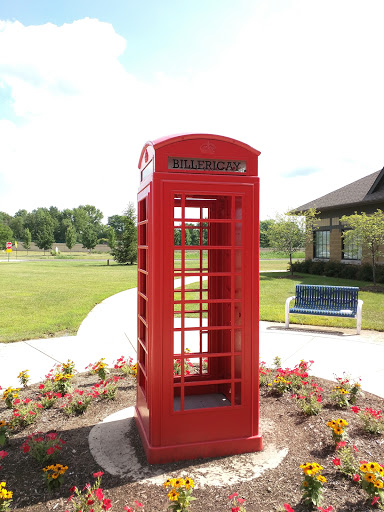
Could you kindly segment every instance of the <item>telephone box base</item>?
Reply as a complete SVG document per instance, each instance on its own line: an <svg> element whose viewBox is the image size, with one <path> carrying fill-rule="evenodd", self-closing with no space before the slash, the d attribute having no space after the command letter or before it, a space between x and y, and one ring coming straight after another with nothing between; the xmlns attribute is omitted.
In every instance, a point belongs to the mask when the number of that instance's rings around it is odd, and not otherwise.
<svg viewBox="0 0 384 512"><path fill-rule="evenodd" d="M255 436L244 438L226 439L222 440L182 444L158 447L152 446L149 442L142 424L136 412L135 417L136 424L142 441L147 460L149 464L158 464L202 458L207 458L256 452L262 450L262 435Z"/></svg>

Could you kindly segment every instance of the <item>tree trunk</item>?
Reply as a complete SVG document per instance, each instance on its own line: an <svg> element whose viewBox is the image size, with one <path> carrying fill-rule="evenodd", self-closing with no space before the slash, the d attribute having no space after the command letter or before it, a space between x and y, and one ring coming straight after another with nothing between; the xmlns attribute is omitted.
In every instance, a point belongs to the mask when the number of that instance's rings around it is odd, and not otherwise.
<svg viewBox="0 0 384 512"><path fill-rule="evenodd" d="M376 285L376 268L375 259L375 255L376 254L372 253L372 265L373 279L373 283L375 287Z"/></svg>

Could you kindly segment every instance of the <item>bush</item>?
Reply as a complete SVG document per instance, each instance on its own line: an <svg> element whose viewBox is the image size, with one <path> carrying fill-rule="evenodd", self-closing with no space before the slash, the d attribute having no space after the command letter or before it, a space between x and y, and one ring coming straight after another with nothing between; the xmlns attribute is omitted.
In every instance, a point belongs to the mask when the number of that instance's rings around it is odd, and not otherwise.
<svg viewBox="0 0 384 512"><path fill-rule="evenodd" d="M293 262L291 267L294 272L312 274L347 279L366 281L371 282L372 280L372 265L368 263L362 265L348 264L335 261L313 261L308 259L306 260ZM376 268L376 281L379 283L384 283L384 265L378 265Z"/></svg>

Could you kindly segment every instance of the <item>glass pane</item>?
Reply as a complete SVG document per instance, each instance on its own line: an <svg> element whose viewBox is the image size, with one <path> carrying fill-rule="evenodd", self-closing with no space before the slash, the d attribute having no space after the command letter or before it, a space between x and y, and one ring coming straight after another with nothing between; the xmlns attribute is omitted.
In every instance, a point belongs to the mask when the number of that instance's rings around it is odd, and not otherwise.
<svg viewBox="0 0 384 512"><path fill-rule="evenodd" d="M225 393L219 392L215 392L210 385L206 386L202 385L191 388L194 394L186 394L184 400L184 410L188 410L210 408L223 407L230 406L231 404ZM174 403L174 411L180 411L180 397L175 392ZM190 390L186 386L185 391L186 393Z"/></svg>

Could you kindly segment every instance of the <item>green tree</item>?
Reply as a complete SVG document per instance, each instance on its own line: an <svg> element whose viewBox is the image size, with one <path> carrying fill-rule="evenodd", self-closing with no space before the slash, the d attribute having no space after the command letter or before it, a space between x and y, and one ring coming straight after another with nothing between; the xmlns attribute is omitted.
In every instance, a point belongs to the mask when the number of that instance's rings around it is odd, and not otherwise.
<svg viewBox="0 0 384 512"><path fill-rule="evenodd" d="M13 233L10 227L4 223L0 223L0 249L6 249L6 242L10 242L14 238Z"/></svg>
<svg viewBox="0 0 384 512"><path fill-rule="evenodd" d="M76 244L77 236L76 232L73 226L72 225L68 226L68 227L66 231L65 240L66 245L70 251L71 251L75 244Z"/></svg>
<svg viewBox="0 0 384 512"><path fill-rule="evenodd" d="M125 223L125 216L123 215L114 215L110 217L108 217L108 226L114 229L115 232L117 236L122 235L124 231Z"/></svg>
<svg viewBox="0 0 384 512"><path fill-rule="evenodd" d="M174 231L174 245L182 246L181 245L181 229L179 228L175 228Z"/></svg>
<svg viewBox="0 0 384 512"><path fill-rule="evenodd" d="M29 229L27 228L24 229L23 238L23 246L27 251L27 256L28 254L28 250L30 249L31 245L31 234Z"/></svg>
<svg viewBox="0 0 384 512"><path fill-rule="evenodd" d="M44 255L46 250L50 249L55 240L54 239L54 222L49 212L46 208L39 208L31 213L34 214L35 239L35 243L39 248L44 250Z"/></svg>
<svg viewBox="0 0 384 512"><path fill-rule="evenodd" d="M83 242L83 234L85 230L90 226L96 234L96 239L100 238L103 231L104 227L101 223L103 216L102 212L94 206L90 205L81 205L78 207L73 209L73 224L75 229L78 234L79 241Z"/></svg>
<svg viewBox="0 0 384 512"><path fill-rule="evenodd" d="M277 215L275 221L268 227L267 235L269 242L269 246L280 252L289 256L291 276L293 275L292 262L292 257L293 253L302 248L313 240L313 232L316 228L316 216L318 213L315 209L311 209L304 212L299 212L296 214L288 213L284 215Z"/></svg>
<svg viewBox="0 0 384 512"><path fill-rule="evenodd" d="M115 230L111 227L110 226L107 232L108 236L108 245L112 251L115 249L117 241L116 234Z"/></svg>
<svg viewBox="0 0 384 512"><path fill-rule="evenodd" d="M53 222L53 227L54 232L53 234L55 243L56 242L61 242L63 241L61 235L61 223L62 215L60 211L59 211L57 207L51 206L48 210L49 213Z"/></svg>
<svg viewBox="0 0 384 512"><path fill-rule="evenodd" d="M136 216L135 207L134 209L133 203L129 203L127 209L124 213L124 229L122 234L117 236L117 241L115 249L111 253L116 261L119 263L133 264L137 259L137 239Z"/></svg>
<svg viewBox="0 0 384 512"><path fill-rule="evenodd" d="M0 210L0 223L4 224L8 226L9 226L12 219L12 218L13 217L5 212L1 212Z"/></svg>
<svg viewBox="0 0 384 512"><path fill-rule="evenodd" d="M81 240L81 241L84 247L88 249L91 252L97 244L97 240L98 240L97 234L95 228L90 225L86 225L83 229Z"/></svg>
<svg viewBox="0 0 384 512"><path fill-rule="evenodd" d="M377 259L380 255L384 255L384 213L379 208L375 213L367 215L364 211L360 215L356 212L352 215L342 217L340 222L350 229L344 231L343 236L345 242L350 242L356 246L361 245L362 249L367 251L369 253L372 265L372 276L374 285L376 285L376 271Z"/></svg>
<svg viewBox="0 0 384 512"><path fill-rule="evenodd" d="M269 248L268 230L271 225L275 222L273 219L270 219L266 220L260 221L260 247L263 248Z"/></svg>
<svg viewBox="0 0 384 512"><path fill-rule="evenodd" d="M24 221L22 217L20 216L15 216L10 220L9 225L11 228L14 234L15 239L20 241L23 237L24 231Z"/></svg>

